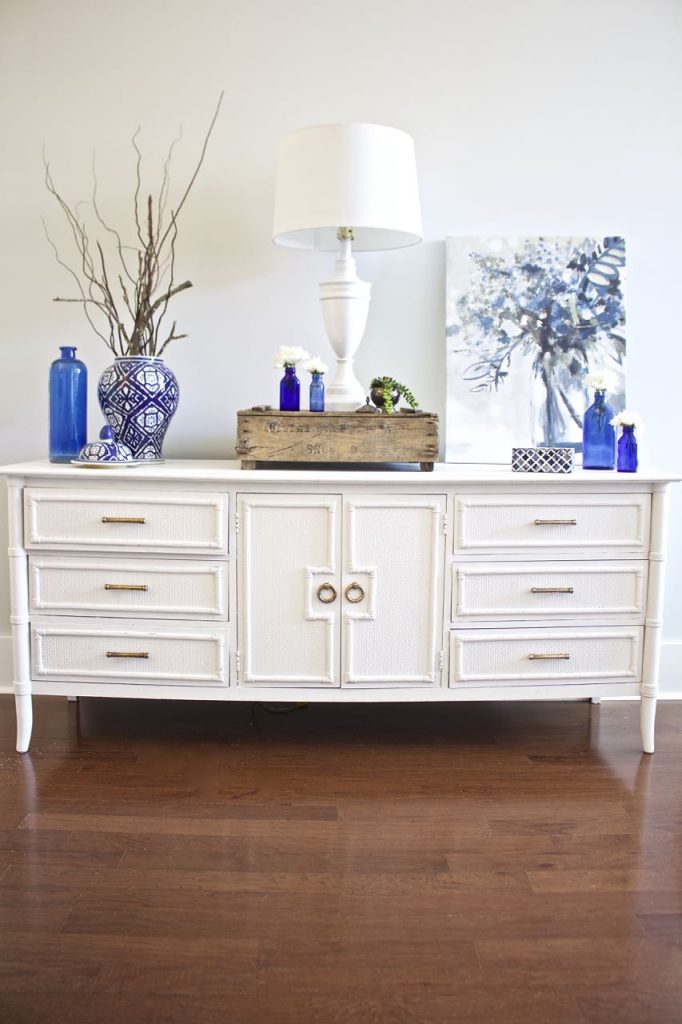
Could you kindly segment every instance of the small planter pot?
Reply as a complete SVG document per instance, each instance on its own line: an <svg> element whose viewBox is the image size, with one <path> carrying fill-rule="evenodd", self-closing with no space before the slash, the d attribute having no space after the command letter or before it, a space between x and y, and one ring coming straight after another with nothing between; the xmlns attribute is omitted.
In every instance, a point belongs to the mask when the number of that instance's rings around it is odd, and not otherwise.
<svg viewBox="0 0 682 1024"><path fill-rule="evenodd" d="M103 413L112 430L116 441L125 445L131 450L134 459L153 461L163 460L162 447L164 438L179 401L179 389L177 379L161 358L144 356L127 356L116 358L114 363L103 372L98 383L98 398Z"/></svg>
<svg viewBox="0 0 682 1024"><path fill-rule="evenodd" d="M383 388L374 385L370 390L370 397L373 403L377 408L382 409L384 408L384 401ZM391 399L394 410L401 397L399 389L391 389Z"/></svg>

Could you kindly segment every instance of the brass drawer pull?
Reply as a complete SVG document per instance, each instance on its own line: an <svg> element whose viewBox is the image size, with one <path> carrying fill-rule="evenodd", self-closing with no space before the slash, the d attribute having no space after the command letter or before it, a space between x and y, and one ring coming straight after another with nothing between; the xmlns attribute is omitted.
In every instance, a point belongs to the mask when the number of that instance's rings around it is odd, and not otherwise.
<svg viewBox="0 0 682 1024"><path fill-rule="evenodd" d="M536 594L550 594L559 593L574 594L574 588L570 586L564 587L531 587L531 593Z"/></svg>
<svg viewBox="0 0 682 1024"><path fill-rule="evenodd" d="M103 586L106 591L139 591L148 592L148 585L144 584L110 584L108 583Z"/></svg>
<svg viewBox="0 0 682 1024"><path fill-rule="evenodd" d="M143 517L121 517L101 516L101 522L105 524L137 524L144 525L147 520Z"/></svg>
<svg viewBox="0 0 682 1024"><path fill-rule="evenodd" d="M106 658L122 658L145 659L149 658L149 652L136 652L114 651L106 651Z"/></svg>
<svg viewBox="0 0 682 1024"><path fill-rule="evenodd" d="M578 524L576 519L536 519L534 521L535 526L550 526L554 525L559 526L574 526Z"/></svg>
<svg viewBox="0 0 682 1024"><path fill-rule="evenodd" d="M346 599L351 603L359 603L364 599L365 595L364 590L360 584L355 581L347 586L344 592ZM356 596L350 596L352 595L358 595Z"/></svg>
<svg viewBox="0 0 682 1024"><path fill-rule="evenodd" d="M546 653L532 653L527 656L529 660L570 660L570 653L558 653L554 654Z"/></svg>
<svg viewBox="0 0 682 1024"><path fill-rule="evenodd" d="M317 591L317 598L323 603L327 604L332 603L336 600L337 592L333 585L327 582L319 587Z"/></svg>

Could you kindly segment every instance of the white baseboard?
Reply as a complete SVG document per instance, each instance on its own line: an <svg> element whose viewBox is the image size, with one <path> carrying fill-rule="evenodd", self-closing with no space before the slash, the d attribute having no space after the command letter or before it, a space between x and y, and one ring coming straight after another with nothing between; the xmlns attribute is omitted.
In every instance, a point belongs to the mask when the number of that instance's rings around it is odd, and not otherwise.
<svg viewBox="0 0 682 1024"><path fill-rule="evenodd" d="M660 699L682 699L682 640L663 642L661 654L660 689L659 695ZM0 693L13 693L12 651L11 636L0 636Z"/></svg>

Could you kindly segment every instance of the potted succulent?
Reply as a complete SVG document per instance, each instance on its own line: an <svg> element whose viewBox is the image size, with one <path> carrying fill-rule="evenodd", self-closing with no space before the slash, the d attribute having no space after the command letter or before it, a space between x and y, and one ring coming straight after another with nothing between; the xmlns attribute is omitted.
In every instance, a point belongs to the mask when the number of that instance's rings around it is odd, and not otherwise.
<svg viewBox="0 0 682 1024"><path fill-rule="evenodd" d="M91 203L92 224L88 228L80 210L83 204L69 205L55 186L49 164L45 159L45 184L63 212L75 244L76 270L63 260L45 225L45 233L59 263L67 270L76 284L78 295L69 298L59 297L54 301L80 303L90 325L114 355L114 363L101 374L98 387L99 402L116 440L129 446L135 459L160 460L163 438L180 399L177 379L161 357L170 342L188 336L177 331L177 323L163 327L171 298L193 285L188 279L177 283L175 260L179 216L202 165L223 97L221 93L196 165L180 200L169 209L170 165L176 140L171 144L164 165L160 189L156 199L150 194L144 202L140 196L142 155L137 142L138 129L131 139L136 156L136 184L133 201L132 243L104 219L97 198L97 180L94 170Z"/></svg>
<svg viewBox="0 0 682 1024"><path fill-rule="evenodd" d="M411 409L418 409L418 404L412 392L403 384L389 376L373 377L370 386L370 396L374 405L381 409L387 414L392 414L396 405L402 396Z"/></svg>

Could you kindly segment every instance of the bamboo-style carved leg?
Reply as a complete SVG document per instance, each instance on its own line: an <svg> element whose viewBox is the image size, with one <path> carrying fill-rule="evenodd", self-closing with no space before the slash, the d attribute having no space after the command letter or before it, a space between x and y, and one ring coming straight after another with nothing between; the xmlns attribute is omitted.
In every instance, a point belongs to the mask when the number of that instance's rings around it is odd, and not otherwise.
<svg viewBox="0 0 682 1024"><path fill-rule="evenodd" d="M17 739L16 748L18 753L26 753L29 747L33 722L31 693L22 693L16 692L17 683L15 686L15 701L17 724Z"/></svg>
<svg viewBox="0 0 682 1024"><path fill-rule="evenodd" d="M654 743L655 721L656 707L657 701L655 697L649 697L641 696L641 732L643 751L649 754L654 753Z"/></svg>
<svg viewBox="0 0 682 1024"><path fill-rule="evenodd" d="M652 497L649 563L649 582L645 622L642 670L640 722L643 751L650 754L654 752L654 731L656 704L659 686L659 678L665 568L665 549L667 529L668 509L667 486L660 484L654 486Z"/></svg>

